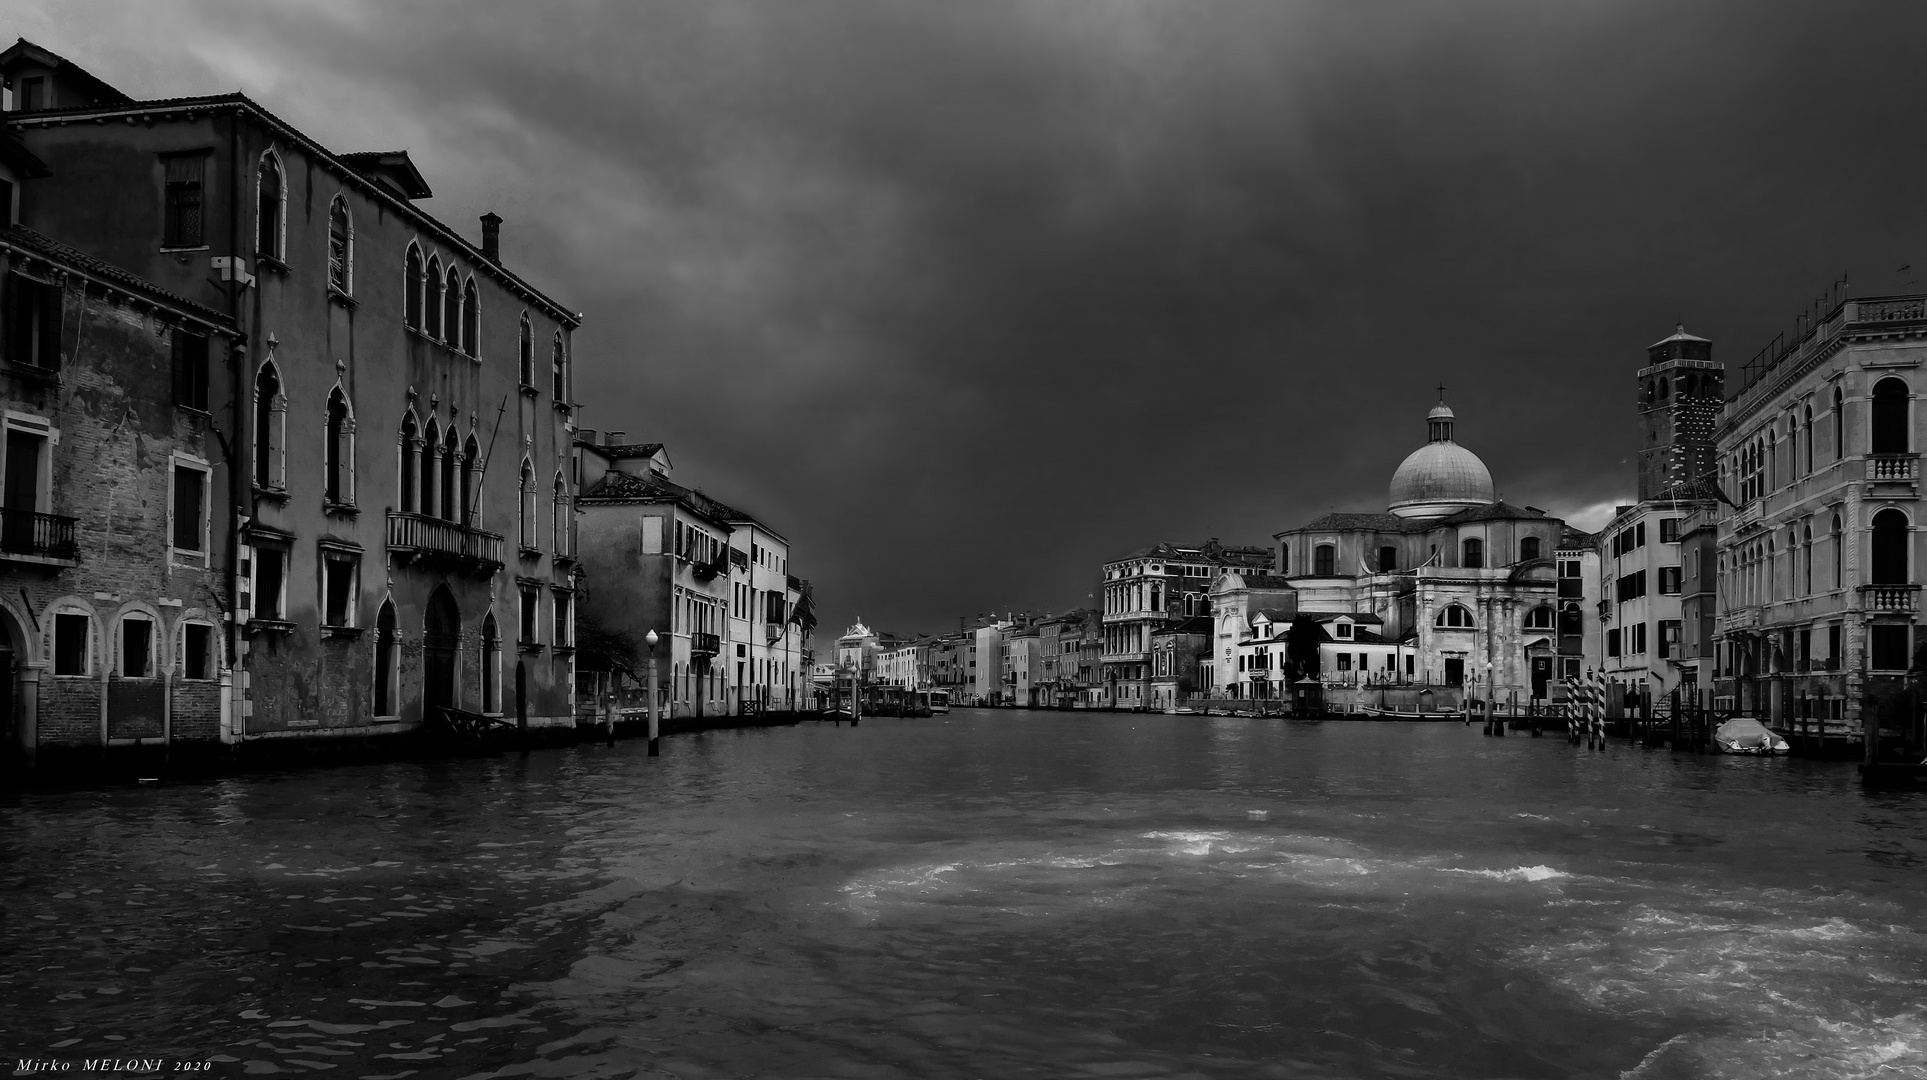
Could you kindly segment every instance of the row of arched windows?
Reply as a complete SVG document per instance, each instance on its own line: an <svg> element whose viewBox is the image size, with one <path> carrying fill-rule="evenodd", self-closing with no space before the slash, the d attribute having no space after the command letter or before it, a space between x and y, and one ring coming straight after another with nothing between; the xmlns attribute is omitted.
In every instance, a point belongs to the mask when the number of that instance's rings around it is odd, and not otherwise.
<svg viewBox="0 0 1927 1080"><path fill-rule="evenodd" d="M1821 439L1811 399L1789 407L1784 417L1767 423L1722 462L1722 479L1742 505L1814 473ZM1909 410L1911 390L1905 379L1890 375L1874 385L1869 404L1867 453L1874 455L1898 455L1910 452ZM1847 453L1844 392L1836 386L1831 395L1832 431L1824 442L1833 462L1844 459Z"/></svg>
<svg viewBox="0 0 1927 1080"><path fill-rule="evenodd" d="M410 241L405 257L404 320L407 327L473 358L480 358L480 297L474 274L463 274L451 259L445 267L438 253L425 256L419 243ZM287 199L284 169L272 149L260 157L257 178L257 256L284 261ZM338 194L331 200L328 216L328 285L346 297L353 295L354 233L351 214L346 198ZM521 317L519 352L521 385L538 387L531 321L525 311ZM556 401L566 401L565 356L561 333L556 331L551 341L550 390Z"/></svg>
<svg viewBox="0 0 1927 1080"><path fill-rule="evenodd" d="M1838 590L1846 587L1844 568L1845 539L1841 515L1834 513L1824 538L1828 547L1824 554L1818 550L1811 518L1737 547L1720 568L1727 577L1725 601L1734 606L1752 606L1813 595L1817 589ZM1899 585L1911 583L1911 524L1904 512L1891 506L1875 513L1871 521L1866 583L1876 585Z"/></svg>
<svg viewBox="0 0 1927 1080"><path fill-rule="evenodd" d="M285 491L286 421L288 406L277 364L271 359L262 364L254 380L252 465L254 487L269 491ZM329 504L351 506L355 504L355 422L352 405L343 385L338 381L327 398L324 415L324 444L322 451L324 497Z"/></svg>

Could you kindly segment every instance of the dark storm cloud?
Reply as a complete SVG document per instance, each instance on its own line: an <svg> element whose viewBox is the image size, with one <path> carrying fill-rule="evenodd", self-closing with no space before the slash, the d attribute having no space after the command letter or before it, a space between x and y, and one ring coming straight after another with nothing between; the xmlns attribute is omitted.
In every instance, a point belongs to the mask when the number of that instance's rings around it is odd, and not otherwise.
<svg viewBox="0 0 1927 1080"><path fill-rule="evenodd" d="M940 630L959 614L1080 604L1102 560L1154 539L1255 541L1327 509L1381 509L1389 473L1414 444L1439 381L1507 499L1571 513L1631 494L1631 373L1678 316L1737 365L1844 269L1861 295L1898 289L1923 227L1914 114L1924 79L1909 50L1927 17L1901 6L1151 3L768 3L45 6L20 29L142 96L243 89L341 150L407 145L438 190L430 208L460 228L487 208L505 214L507 258L589 319L578 342L585 424L669 442L681 478L754 510L788 534L831 622Z"/></svg>

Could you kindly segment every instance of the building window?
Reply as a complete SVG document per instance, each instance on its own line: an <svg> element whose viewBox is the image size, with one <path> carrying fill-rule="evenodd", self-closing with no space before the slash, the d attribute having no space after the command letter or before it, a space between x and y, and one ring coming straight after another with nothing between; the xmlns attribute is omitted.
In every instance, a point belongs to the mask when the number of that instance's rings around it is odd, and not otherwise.
<svg viewBox="0 0 1927 1080"><path fill-rule="evenodd" d="M163 155L164 183L164 210L162 247L167 248L196 248L204 245L203 185L207 151Z"/></svg>
<svg viewBox="0 0 1927 1080"><path fill-rule="evenodd" d="M1842 522L1839 514L1832 516L1831 532L1831 540L1833 567L1833 576L1832 589L1837 590L1844 588L1844 579L1843 575L1844 557Z"/></svg>
<svg viewBox="0 0 1927 1080"><path fill-rule="evenodd" d="M1846 416L1844 406L1844 393L1837 386L1833 394L1833 427L1834 459L1839 460L1844 458Z"/></svg>
<svg viewBox="0 0 1927 1080"><path fill-rule="evenodd" d="M1660 567L1658 571L1658 591L1664 595L1675 595L1681 593L1681 567Z"/></svg>
<svg viewBox="0 0 1927 1080"><path fill-rule="evenodd" d="M150 618L129 616L121 619L120 652L120 675L124 678L151 678L153 674L153 643L154 623Z"/></svg>
<svg viewBox="0 0 1927 1080"><path fill-rule="evenodd" d="M262 155L258 168L257 242L256 249L258 255L280 261L283 257L283 210L285 203L282 171L277 158L271 151Z"/></svg>
<svg viewBox="0 0 1927 1080"><path fill-rule="evenodd" d="M329 218L328 257L329 261L329 285L344 295L352 294L353 234L349 211L345 198L337 194L331 204Z"/></svg>
<svg viewBox="0 0 1927 1080"><path fill-rule="evenodd" d="M1659 656L1664 659L1680 659L1681 620L1660 620L1658 624L1658 634Z"/></svg>
<svg viewBox="0 0 1927 1080"><path fill-rule="evenodd" d="M1435 619L1435 626L1442 628L1470 628L1475 626L1475 621L1471 612L1460 604L1448 604Z"/></svg>
<svg viewBox="0 0 1927 1080"><path fill-rule="evenodd" d="M420 248L411 242L407 250L405 266L405 325L409 330L422 330L424 279L424 269Z"/></svg>
<svg viewBox="0 0 1927 1080"><path fill-rule="evenodd" d="M466 441L463 452L461 522L466 527L479 528L481 468L482 464L479 445L475 437L471 434Z"/></svg>
<svg viewBox="0 0 1927 1080"><path fill-rule="evenodd" d="M1802 577L1802 595L1811 595L1813 590L1812 572L1813 566L1813 540L1810 520L1803 528L1803 542L1802 546L1803 556L1801 569Z"/></svg>
<svg viewBox="0 0 1927 1080"><path fill-rule="evenodd" d="M356 553L325 549L322 553L323 581L324 625L329 627L344 628L356 625L355 615L358 595L359 557Z"/></svg>
<svg viewBox="0 0 1927 1080"><path fill-rule="evenodd" d="M63 312L63 291L60 286L35 280L19 273L10 273L6 276L4 301L5 327L5 360L14 365L56 371L61 367Z"/></svg>
<svg viewBox="0 0 1927 1080"><path fill-rule="evenodd" d="M536 586L524 584L519 589L520 604L519 617L519 644L532 645L538 643L539 613L539 601L540 591Z"/></svg>
<svg viewBox="0 0 1927 1080"><path fill-rule="evenodd" d="M446 270L442 290L443 311L442 318L446 344L459 350L462 344L460 339L462 324L461 297L461 284L457 269L451 264Z"/></svg>
<svg viewBox="0 0 1927 1080"><path fill-rule="evenodd" d="M558 556L566 556L570 554L570 527L572 520L567 483L562 473L556 472L553 486L552 549Z"/></svg>
<svg viewBox="0 0 1927 1080"><path fill-rule="evenodd" d="M552 643L557 646L568 646L573 644L572 627L572 606L570 593L556 591L553 598L553 622L554 628Z"/></svg>
<svg viewBox="0 0 1927 1080"><path fill-rule="evenodd" d="M194 334L177 327L172 334L172 364L175 405L203 412L208 411L208 339L205 335Z"/></svg>
<svg viewBox="0 0 1927 1080"><path fill-rule="evenodd" d="M1805 427L1807 431L1807 438L1805 444L1804 470L1805 474L1812 474L1814 467L1814 448L1815 436L1813 411L1810 403L1804 406Z"/></svg>
<svg viewBox="0 0 1927 1080"><path fill-rule="evenodd" d="M375 660L373 680L373 711L376 716L394 716L397 712L396 706L399 666L399 635L396 613L392 601L385 600L378 612L375 639Z"/></svg>
<svg viewBox="0 0 1927 1080"><path fill-rule="evenodd" d="M462 294L462 337L461 350L471 358L479 357L479 296L474 280L471 276L464 282Z"/></svg>
<svg viewBox="0 0 1927 1080"><path fill-rule="evenodd" d="M428 517L436 516L438 507L436 479L439 472L437 462L440 446L440 429L437 421L432 418L428 422L419 462L420 472L419 482L420 510L421 514Z"/></svg>
<svg viewBox="0 0 1927 1080"><path fill-rule="evenodd" d="M340 505L352 505L354 501L354 436L355 426L351 408L343 388L338 385L331 393L327 404L324 453L325 483L325 500Z"/></svg>
<svg viewBox="0 0 1927 1080"><path fill-rule="evenodd" d="M1877 455L1904 454L1908 452L1909 436L1908 428L1909 388L1902 379L1889 377L1879 381L1873 389L1870 419L1870 453Z"/></svg>
<svg viewBox="0 0 1927 1080"><path fill-rule="evenodd" d="M89 667L91 619L88 615L80 613L58 613L54 619L54 674L62 676L86 676Z"/></svg>
<svg viewBox="0 0 1927 1080"><path fill-rule="evenodd" d="M1558 574L1560 578L1579 578L1581 574L1581 562L1577 560L1569 560L1563 559L1558 561Z"/></svg>
<svg viewBox="0 0 1927 1080"><path fill-rule="evenodd" d="M288 553L285 549L270 547L256 547L253 553L253 578L251 592L252 618L277 621L284 619L286 566Z"/></svg>
<svg viewBox="0 0 1927 1080"><path fill-rule="evenodd" d="M49 107L51 99L46 93L45 77L22 78L17 90L14 107L16 111L31 111Z"/></svg>
<svg viewBox="0 0 1927 1080"><path fill-rule="evenodd" d="M565 360L562 338L559 332L554 335L552 346L552 395L557 403L567 403Z"/></svg>
<svg viewBox="0 0 1927 1080"><path fill-rule="evenodd" d="M441 340L443 333L443 318L442 293L443 279L439 256L431 256L428 262L423 290L424 323L423 330L426 336L432 339Z"/></svg>
<svg viewBox="0 0 1927 1080"><path fill-rule="evenodd" d="M213 626L202 623L185 623L182 627L182 645L181 670L183 679L204 680L215 678L216 668L213 662Z"/></svg>
<svg viewBox="0 0 1927 1080"><path fill-rule="evenodd" d="M1876 623L1869 627L1869 661L1871 669L1882 671L1903 671L1909 668L1908 639L1909 625Z"/></svg>
<svg viewBox="0 0 1927 1080"><path fill-rule="evenodd" d="M1341 639L1351 639L1353 629L1352 624L1345 622L1340 622L1334 625L1334 637Z"/></svg>
<svg viewBox="0 0 1927 1080"><path fill-rule="evenodd" d="M202 555L206 552L207 514L207 493L210 471L206 466L184 462L177 459L173 467L170 533L172 546L176 554Z"/></svg>
<svg viewBox="0 0 1927 1080"><path fill-rule="evenodd" d="M457 477L461 470L456 431L452 425L444 430L439 462L441 470L438 485L441 519L448 521L457 521L462 488Z"/></svg>
<svg viewBox="0 0 1927 1080"><path fill-rule="evenodd" d="M1555 628L1555 612L1551 606L1541 605L1528 612L1523 625L1526 630L1551 630Z"/></svg>
<svg viewBox="0 0 1927 1080"><path fill-rule="evenodd" d="M1615 628L1607 630L1606 639L1606 653L1608 657L1619 657L1621 653L1621 633L1619 629Z"/></svg>
<svg viewBox="0 0 1927 1080"><path fill-rule="evenodd" d="M1659 538L1661 543L1678 543L1680 534L1680 519L1674 518L1666 518L1659 521Z"/></svg>
<svg viewBox="0 0 1927 1080"><path fill-rule="evenodd" d="M404 512L415 512L418 507L417 495L418 479L418 456L421 450L416 421L412 411L404 416L400 432L399 509Z"/></svg>
<svg viewBox="0 0 1927 1080"><path fill-rule="evenodd" d="M255 380L253 465L255 486L278 491L285 486L283 471L285 439L285 418L287 403L275 365L270 361L261 367Z"/></svg>
<svg viewBox="0 0 1927 1080"><path fill-rule="evenodd" d="M523 548L534 549L536 541L536 488L532 464L525 459L520 470L519 505L519 542Z"/></svg>
<svg viewBox="0 0 1927 1080"><path fill-rule="evenodd" d="M482 711L486 714L496 714L502 711L500 687L501 677L501 644L497 622L491 610L485 617L482 630Z"/></svg>
<svg viewBox="0 0 1927 1080"><path fill-rule="evenodd" d="M1520 562L1533 561L1541 558L1541 538L1528 536L1523 538L1520 542Z"/></svg>
<svg viewBox="0 0 1927 1080"><path fill-rule="evenodd" d="M518 354L519 358L519 381L522 386L533 387L533 351L532 328L528 315L525 311L520 318Z"/></svg>
<svg viewBox="0 0 1927 1080"><path fill-rule="evenodd" d="M1899 585L1908 583L1910 531L1905 513L1897 509L1887 508L1874 515L1872 523L1871 554L1869 583L1877 585Z"/></svg>
<svg viewBox="0 0 1927 1080"><path fill-rule="evenodd" d="M1462 544L1462 568L1480 568L1484 567L1483 542L1480 538L1466 538Z"/></svg>
<svg viewBox="0 0 1927 1080"><path fill-rule="evenodd" d="M1395 572L1398 568L1398 548L1391 546L1383 546L1379 548L1378 571L1382 573Z"/></svg>
<svg viewBox="0 0 1927 1080"><path fill-rule="evenodd" d="M1333 576L1336 572L1336 554L1334 545L1319 545L1315 548L1314 557L1314 576Z"/></svg>

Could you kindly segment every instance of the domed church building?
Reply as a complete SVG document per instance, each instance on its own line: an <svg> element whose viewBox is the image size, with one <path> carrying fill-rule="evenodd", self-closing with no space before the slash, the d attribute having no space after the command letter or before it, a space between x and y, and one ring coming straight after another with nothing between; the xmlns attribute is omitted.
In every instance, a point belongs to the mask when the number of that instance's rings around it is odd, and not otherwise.
<svg viewBox="0 0 1927 1080"><path fill-rule="evenodd" d="M1327 683L1457 688L1482 697L1489 680L1500 703L1515 695L1521 707L1534 698L1548 698L1562 667L1560 653L1582 654L1586 613L1583 604L1560 605L1561 585L1562 562L1554 553L1588 545L1591 539L1538 508L1516 506L1496 498L1491 472L1476 453L1454 440L1455 413L1441 402L1427 417L1427 440L1403 460L1392 476L1385 513L1333 513L1277 534L1279 572L1296 591L1299 613L1345 613L1382 623L1376 639L1404 647L1344 657L1322 674ZM1238 629L1219 627L1218 661L1224 664L1225 632ZM1581 571L1576 562L1568 569L1577 586Z"/></svg>

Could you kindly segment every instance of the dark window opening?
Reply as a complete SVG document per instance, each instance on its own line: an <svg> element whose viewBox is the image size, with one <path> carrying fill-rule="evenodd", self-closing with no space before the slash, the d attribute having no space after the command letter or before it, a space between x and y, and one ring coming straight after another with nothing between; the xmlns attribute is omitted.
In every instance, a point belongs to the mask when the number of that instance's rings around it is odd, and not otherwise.
<svg viewBox="0 0 1927 1080"><path fill-rule="evenodd" d="M7 275L5 303L6 331L5 335L6 359L11 364L57 371L61 366L63 309L62 289L58 286L32 279L16 273Z"/></svg>
<svg viewBox="0 0 1927 1080"><path fill-rule="evenodd" d="M173 335L172 350L174 393L175 403L179 406L206 412L208 408L209 360L209 344L206 336L176 329Z"/></svg>
<svg viewBox="0 0 1927 1080"><path fill-rule="evenodd" d="M1315 548L1314 559L1314 576L1333 576L1336 572L1336 562L1335 547L1331 545L1320 545Z"/></svg>
<svg viewBox="0 0 1927 1080"><path fill-rule="evenodd" d="M211 664L212 654L212 627L201 624L187 624L184 628L183 651L183 677L187 679L208 679L213 677Z"/></svg>
<svg viewBox="0 0 1927 1080"><path fill-rule="evenodd" d="M1463 543L1462 568L1483 568L1484 564L1483 549L1483 540L1476 538L1467 538Z"/></svg>
<svg viewBox="0 0 1927 1080"><path fill-rule="evenodd" d="M255 567L255 585L253 597L253 611L256 618L271 620L283 619L282 597L285 571L286 552L277 549L267 548L257 548L254 553Z"/></svg>
<svg viewBox="0 0 1927 1080"><path fill-rule="evenodd" d="M177 550L200 553L204 550L204 518L206 474L198 468L178 464L174 470L174 493L172 543Z"/></svg>
<svg viewBox="0 0 1927 1080"><path fill-rule="evenodd" d="M88 641L90 618L83 614L62 613L55 616L54 666L56 675L78 676L87 675Z"/></svg>
<svg viewBox="0 0 1927 1080"><path fill-rule="evenodd" d="M1886 624L1876 623L1869 628L1870 666L1876 670L1904 670L1909 667L1908 646L1908 626L1904 624Z"/></svg>
<svg viewBox="0 0 1927 1080"><path fill-rule="evenodd" d="M273 156L263 156L259 169L259 204L257 214L257 253L277 259L281 256L281 220L283 200L281 171Z"/></svg>
<svg viewBox="0 0 1927 1080"><path fill-rule="evenodd" d="M1895 585L1908 583L1908 551L1910 532L1905 515L1897 509L1886 509L1873 516L1870 584Z"/></svg>
<svg viewBox="0 0 1927 1080"><path fill-rule="evenodd" d="M1908 453L1908 438L1907 421L1909 393L1906 383L1896 378L1883 379L1874 387L1870 420L1870 452L1877 455Z"/></svg>
<svg viewBox="0 0 1927 1080"><path fill-rule="evenodd" d="M152 676L151 663L153 624L148 619L128 618L122 620L122 676L129 678L145 678Z"/></svg>
<svg viewBox="0 0 1927 1080"><path fill-rule="evenodd" d="M325 626L344 627L353 625L353 607L359 563L352 554L329 552L324 557Z"/></svg>

